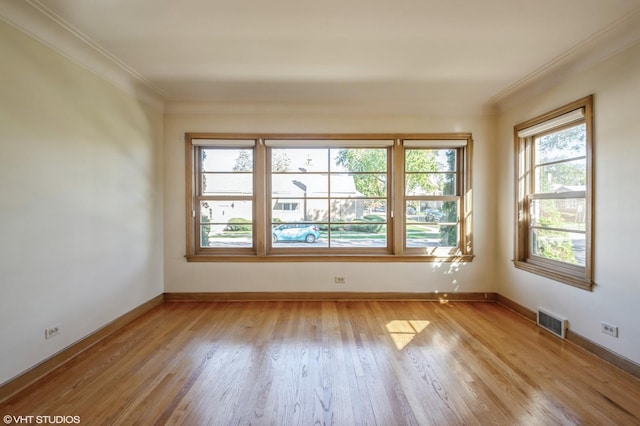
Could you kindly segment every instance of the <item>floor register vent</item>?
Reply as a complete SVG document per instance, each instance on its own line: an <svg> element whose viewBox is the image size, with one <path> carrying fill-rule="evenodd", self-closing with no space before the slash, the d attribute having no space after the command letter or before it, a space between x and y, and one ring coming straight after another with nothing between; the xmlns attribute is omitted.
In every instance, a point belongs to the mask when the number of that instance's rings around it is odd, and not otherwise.
<svg viewBox="0 0 640 426"><path fill-rule="evenodd" d="M541 327L549 331L559 337L563 339L565 338L568 324L567 320L549 312L539 308L537 312L537 324Z"/></svg>

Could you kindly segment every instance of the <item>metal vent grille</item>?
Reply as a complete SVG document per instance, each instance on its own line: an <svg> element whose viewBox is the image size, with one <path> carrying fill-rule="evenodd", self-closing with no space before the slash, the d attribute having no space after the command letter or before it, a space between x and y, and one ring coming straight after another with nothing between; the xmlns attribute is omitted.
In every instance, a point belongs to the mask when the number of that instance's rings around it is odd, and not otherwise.
<svg viewBox="0 0 640 426"><path fill-rule="evenodd" d="M564 339L566 335L567 324L567 320L550 313L547 311L538 308L537 317L537 323L539 326Z"/></svg>

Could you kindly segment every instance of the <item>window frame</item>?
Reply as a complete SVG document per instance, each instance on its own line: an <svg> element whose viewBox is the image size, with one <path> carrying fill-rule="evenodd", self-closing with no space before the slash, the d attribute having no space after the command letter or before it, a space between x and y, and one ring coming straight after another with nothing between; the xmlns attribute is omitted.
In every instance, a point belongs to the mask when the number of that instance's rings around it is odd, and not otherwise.
<svg viewBox="0 0 640 426"><path fill-rule="evenodd" d="M377 262L413 262L446 261L471 262L474 256L472 249L471 168L472 137L470 133L420 134L323 134L217 133L185 133L186 231L186 260L192 262L237 261L241 262L302 261ZM265 142L273 140L297 142L300 148L342 148L338 144L340 140L356 142L387 140L391 141L387 154L387 247L363 250L356 248L307 249L273 248L271 244L271 175L270 170L271 166L270 149ZM404 141L425 140L440 141L445 145L450 141L464 142L464 147L458 149L456 172L459 179L456 185L460 194L459 227L459 243L457 248L444 254L404 248L406 196L404 186ZM253 200L253 247L236 249L199 247L199 192L198 182L201 164L198 155L198 147L203 145L201 140L224 141L254 141ZM322 145L322 141L330 141L332 146ZM369 148L364 142L358 147ZM450 149L444 146L440 149Z"/></svg>
<svg viewBox="0 0 640 426"><path fill-rule="evenodd" d="M273 149L317 149L328 150L327 154L333 149L386 149L386 160L387 192L384 198L389 206L391 198L391 191L388 184L391 180L392 171L391 162L393 145L395 141L381 138L380 141L390 141L391 145L386 146L364 143L349 145L349 140L345 140L343 145L327 145L328 140L334 143L335 139L301 141L285 139L269 139L265 138L267 167L267 175L266 179L267 185L266 201L269 206L273 203L272 193L272 178L274 174L300 174L295 172L273 172L271 165ZM390 218L390 209L386 208L386 247L370 247L366 248L350 247L337 248L327 247L317 247L313 246L292 248L288 247L274 247L271 240L267 240L267 255L286 255L297 256L306 254L323 256L330 255L354 255L365 256L388 255L392 253L392 224ZM343 199L333 195L331 189L331 177L344 174L344 172L333 172L329 163L329 170L322 172L313 172L309 174L327 175L328 192L325 197L309 197L309 200L327 199L327 201L334 199ZM272 209L267 209L267 223L273 227ZM275 146L269 146L269 142L278 144ZM331 224L330 215L327 224ZM363 197L353 199L367 199ZM364 141L358 138L357 142ZM305 223L312 223L311 220Z"/></svg>
<svg viewBox="0 0 640 426"><path fill-rule="evenodd" d="M593 94L514 126L515 156L515 219L514 266L519 269L579 288L591 291L593 287L593 201L593 141L594 137L593 126ZM585 265L583 266L546 258L532 254L531 239L531 230L537 227L532 223L531 210L532 202L536 200L564 200L584 197L585 203ZM537 164L535 158L535 138L573 127L580 124L585 124L585 139L586 187L584 191L574 191L551 193L535 192L535 169L544 163ZM572 118L571 114L582 110L583 118Z"/></svg>
<svg viewBox="0 0 640 426"><path fill-rule="evenodd" d="M466 240L467 229L471 229L464 215L467 199L465 195L470 187L470 172L468 158L471 149L469 141L463 143L444 140L440 141L434 140L425 140L405 139L402 144L403 152L403 219L402 246L405 253L412 254L418 254L424 252L434 254L438 256L453 256L463 253L462 247ZM444 224L448 226L453 225L457 227L457 243L455 247L435 247L431 250L425 247L408 247L406 238L407 216L406 206L408 201L443 202L450 202L455 201L457 205L457 217L455 222L438 222L439 226ZM455 175L454 194L430 195L407 195L406 187L407 175L415 172L407 172L405 168L408 150L432 150L445 151L450 150L456 152L456 161L454 171L440 171L427 173L451 173Z"/></svg>

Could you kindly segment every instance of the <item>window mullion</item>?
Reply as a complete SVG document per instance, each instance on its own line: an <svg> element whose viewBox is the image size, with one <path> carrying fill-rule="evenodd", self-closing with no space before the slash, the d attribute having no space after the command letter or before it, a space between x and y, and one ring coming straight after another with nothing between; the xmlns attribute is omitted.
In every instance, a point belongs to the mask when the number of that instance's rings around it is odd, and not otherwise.
<svg viewBox="0 0 640 426"><path fill-rule="evenodd" d="M253 213L254 247L258 256L265 256L267 252L266 240L267 242L267 231L270 220L266 214L267 209L266 204L268 199L267 190L268 186L265 177L270 175L267 173L266 152L263 139L258 139L254 151L254 176L253 185L254 189L253 200Z"/></svg>
<svg viewBox="0 0 640 426"><path fill-rule="evenodd" d="M400 140L396 140L394 144L392 155L391 174L393 184L391 188L391 211L392 215L391 219L388 212L388 219L392 224L392 245L391 250L394 255L402 255L404 251L405 219L404 215L405 195L405 150L401 144Z"/></svg>

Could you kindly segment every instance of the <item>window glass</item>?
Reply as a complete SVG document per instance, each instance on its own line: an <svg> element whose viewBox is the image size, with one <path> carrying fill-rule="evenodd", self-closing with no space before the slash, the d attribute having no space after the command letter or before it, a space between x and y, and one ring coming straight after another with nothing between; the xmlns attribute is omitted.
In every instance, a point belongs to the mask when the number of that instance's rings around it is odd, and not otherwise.
<svg viewBox="0 0 640 426"><path fill-rule="evenodd" d="M535 192L554 193L576 191L584 191L586 184L586 159L577 159L579 160L568 161L538 166L535 169L535 182L534 184Z"/></svg>
<svg viewBox="0 0 640 426"><path fill-rule="evenodd" d="M372 248L387 247L387 221L386 217L388 148L350 148L303 148L271 149L272 166L278 160L287 167L273 167L271 180L272 214L272 248L316 249L321 248ZM286 211L275 208L284 202L296 207Z"/></svg>
<svg viewBox="0 0 640 426"><path fill-rule="evenodd" d="M201 149L201 172L246 172L251 173L253 170L253 149L206 148Z"/></svg>
<svg viewBox="0 0 640 426"><path fill-rule="evenodd" d="M252 201L231 200L219 201L208 200L200 202L200 243L201 247L217 247L221 248L238 247L251 247L253 244Z"/></svg>
<svg viewBox="0 0 640 426"><path fill-rule="evenodd" d="M549 133L535 138L535 155L537 164L546 163L586 156L586 127L584 123L572 126L566 129Z"/></svg>
<svg viewBox="0 0 640 426"><path fill-rule="evenodd" d="M574 233L534 228L532 230L531 244L532 255L542 257L547 259L581 266L585 266L585 234Z"/></svg>
<svg viewBox="0 0 640 426"><path fill-rule="evenodd" d="M405 195L407 199L405 207L405 247L409 249L427 247L457 247L460 227L458 210L461 199L458 190L457 174L458 166L458 151L454 149L406 149L405 154Z"/></svg>
<svg viewBox="0 0 640 426"><path fill-rule="evenodd" d="M200 186L198 196L200 214L198 218L199 232L197 240L199 248L253 248L254 234L253 213L253 161L254 153L253 149L214 148L203 147L199 149L200 167Z"/></svg>

